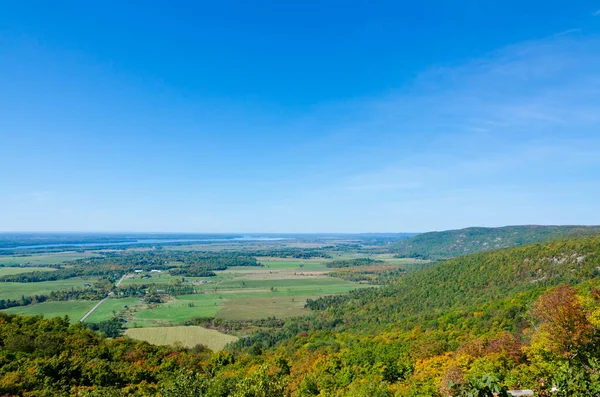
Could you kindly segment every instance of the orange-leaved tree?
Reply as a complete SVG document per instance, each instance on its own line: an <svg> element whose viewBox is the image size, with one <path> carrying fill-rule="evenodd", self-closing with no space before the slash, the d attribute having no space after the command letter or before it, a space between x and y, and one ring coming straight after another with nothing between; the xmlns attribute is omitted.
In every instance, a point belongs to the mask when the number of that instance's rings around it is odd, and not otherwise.
<svg viewBox="0 0 600 397"><path fill-rule="evenodd" d="M532 313L534 317L539 323L538 330L545 340L549 350L567 360L571 372L573 359L590 343L595 332L595 328L589 320L588 316L581 303L576 290L568 286L559 286L552 292L539 298L534 305Z"/></svg>

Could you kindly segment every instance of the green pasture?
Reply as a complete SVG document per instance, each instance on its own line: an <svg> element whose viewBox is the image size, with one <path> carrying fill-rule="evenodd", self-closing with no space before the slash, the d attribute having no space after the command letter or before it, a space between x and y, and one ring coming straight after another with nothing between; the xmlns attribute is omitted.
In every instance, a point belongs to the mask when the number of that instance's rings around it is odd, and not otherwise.
<svg viewBox="0 0 600 397"><path fill-rule="evenodd" d="M82 277L80 278L73 278L62 280L24 283L12 282L0 282L0 299L17 299L22 296L47 295L54 291L76 289L83 289L85 283L92 284L98 280L96 277Z"/></svg>
<svg viewBox="0 0 600 397"><path fill-rule="evenodd" d="M220 309L220 304L222 300L219 296L207 294L196 294L177 297L166 303L156 305L156 307L146 308L140 308L129 315L128 321L130 327L143 327L160 326L172 324L180 324L194 317L210 317L215 315Z"/></svg>
<svg viewBox="0 0 600 397"><path fill-rule="evenodd" d="M238 278L224 281L214 286L220 289L262 289L294 287L326 288L331 286L344 285L349 285L356 286L356 285L344 280L327 276L319 277L298 276L293 278L257 280Z"/></svg>
<svg viewBox="0 0 600 397"><path fill-rule="evenodd" d="M365 287L365 285L351 283L341 280L331 278L315 279L306 278L305 280L278 280L258 281L242 288L234 284L229 288L206 293L178 296L171 301L158 305L154 308L142 308L134 314L128 320L132 327L139 327L158 326L172 324L181 324L192 317L215 316L226 319L256 319L274 316L279 317L287 317L301 315L307 311L303 308L307 298L314 298L325 295L345 293L353 289ZM309 280L316 281L312 284ZM272 292L269 286L273 286Z"/></svg>
<svg viewBox="0 0 600 397"><path fill-rule="evenodd" d="M15 307L3 310L6 313L28 315L42 315L45 317L52 317L68 315L72 323L79 321L79 319L97 303L96 301L59 301L55 302L45 302L27 306Z"/></svg>
<svg viewBox="0 0 600 397"><path fill-rule="evenodd" d="M303 308L307 298L312 296L299 296L293 297L289 296L272 294L271 296L266 296L259 294L249 294L245 297L239 295L227 297L222 304L222 308L217 312L216 317L229 320L258 319L274 316L278 318L284 318L306 314L310 310Z"/></svg>
<svg viewBox="0 0 600 397"><path fill-rule="evenodd" d="M19 274L23 273L27 273L36 271L41 272L50 271L54 271L57 269L46 267L0 267L0 276Z"/></svg>
<svg viewBox="0 0 600 397"><path fill-rule="evenodd" d="M126 335L134 339L143 340L152 344L163 345L170 345L179 343L187 347L192 347L201 343L214 351L222 350L228 343L235 342L238 338L232 335L228 335L212 330L197 326L177 326L175 327L161 327L139 328L134 328L126 330Z"/></svg>
<svg viewBox="0 0 600 397"><path fill-rule="evenodd" d="M90 323L99 322L111 319L115 314L121 313L125 310L124 306L128 306L128 308L132 308L140 304L141 304L141 300L138 296L133 298L110 298L104 301L104 303L97 308L86 320L85 323Z"/></svg>
<svg viewBox="0 0 600 397"><path fill-rule="evenodd" d="M256 258L265 268L275 270L288 269L298 271L325 271L330 270L325 267L325 263L331 259L317 258L306 259L288 258L262 257Z"/></svg>

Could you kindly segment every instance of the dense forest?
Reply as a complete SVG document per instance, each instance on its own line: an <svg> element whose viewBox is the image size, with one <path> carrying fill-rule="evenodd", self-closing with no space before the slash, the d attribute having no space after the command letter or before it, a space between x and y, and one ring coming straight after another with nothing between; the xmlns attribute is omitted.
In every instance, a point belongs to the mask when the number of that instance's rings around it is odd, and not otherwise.
<svg viewBox="0 0 600 397"><path fill-rule="evenodd" d="M384 261L380 260L376 260L369 258L359 258L355 259L351 259L337 260L331 261L326 263L326 266L330 268L344 268L360 266L364 266L380 264L384 264Z"/></svg>
<svg viewBox="0 0 600 397"><path fill-rule="evenodd" d="M421 271L410 272L381 287L357 290L349 294L320 298L306 303L314 312L308 316L257 323L257 332L232 345L225 351L212 354L204 348L159 347L121 337L106 339L101 333L119 332L117 323L95 327L95 332L79 324L69 325L67 319L48 319L0 314L0 395L57 396L115 396L138 395L185 396L476 396L506 395L507 388L530 388L543 393L556 386L555 396L600 396L600 284L600 236L563 240L474 254L441 262ZM239 326L204 318L195 323L218 328Z"/></svg>
<svg viewBox="0 0 600 397"><path fill-rule="evenodd" d="M543 226L531 225L529 226L510 226L495 228L474 227L463 229L438 232L431 232L420 234L412 238L395 243L391 248L399 257L406 257L428 259L447 259L477 252L517 246L565 238L587 236L594 235L600 233L600 226Z"/></svg>

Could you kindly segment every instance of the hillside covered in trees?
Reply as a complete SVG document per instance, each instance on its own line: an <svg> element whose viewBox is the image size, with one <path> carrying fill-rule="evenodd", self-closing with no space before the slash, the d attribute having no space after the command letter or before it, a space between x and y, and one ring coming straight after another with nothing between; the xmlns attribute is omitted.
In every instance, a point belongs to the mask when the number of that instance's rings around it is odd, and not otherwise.
<svg viewBox="0 0 600 397"><path fill-rule="evenodd" d="M506 389L529 388L540 391L556 385L556 396L596 396L600 391L600 236L562 240L473 254L441 262L427 269L411 272L386 285L308 301L306 305L314 311L308 316L276 321L220 352L212 354L203 348L158 347L124 338L107 339L78 324L70 326L65 319L47 319L0 314L0 395L57 396L114 396L137 395L188 396L470 396L506 395Z"/></svg>
<svg viewBox="0 0 600 397"><path fill-rule="evenodd" d="M407 240L399 241L391 249L400 257L407 257L427 259L447 259L477 252L524 245L565 238L600 234L600 226L549 226L526 225L522 226L510 226L494 228L472 227L464 229L435 232L431 232L420 234Z"/></svg>

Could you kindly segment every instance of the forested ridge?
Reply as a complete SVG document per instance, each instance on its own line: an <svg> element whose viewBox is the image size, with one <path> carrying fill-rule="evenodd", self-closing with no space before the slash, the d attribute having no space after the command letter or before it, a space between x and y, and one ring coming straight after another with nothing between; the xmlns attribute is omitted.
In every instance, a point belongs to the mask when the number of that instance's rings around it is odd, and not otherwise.
<svg viewBox="0 0 600 397"><path fill-rule="evenodd" d="M420 234L407 240L399 241L391 249L401 257L410 257L428 259L446 259L472 253L535 243L559 239L587 236L600 234L600 226L552 226L525 225L521 226L510 226L494 228L475 227L437 232L431 232Z"/></svg>
<svg viewBox="0 0 600 397"><path fill-rule="evenodd" d="M493 390L503 395L508 388L531 388L535 390L557 386L556 396L595 396L600 394L600 282L600 236L555 241L473 254L437 263L429 268L404 274L386 285L308 301L306 305L314 311L309 316L268 322L255 335L242 339L223 352L212 354L201 348L192 349L157 347L123 338L107 339L78 324L70 325L63 319L47 319L0 314L0 395L58 396L63 395L115 396L126 395L199 396L404 396L491 395ZM211 319L201 319L198 323L209 324Z"/></svg>

